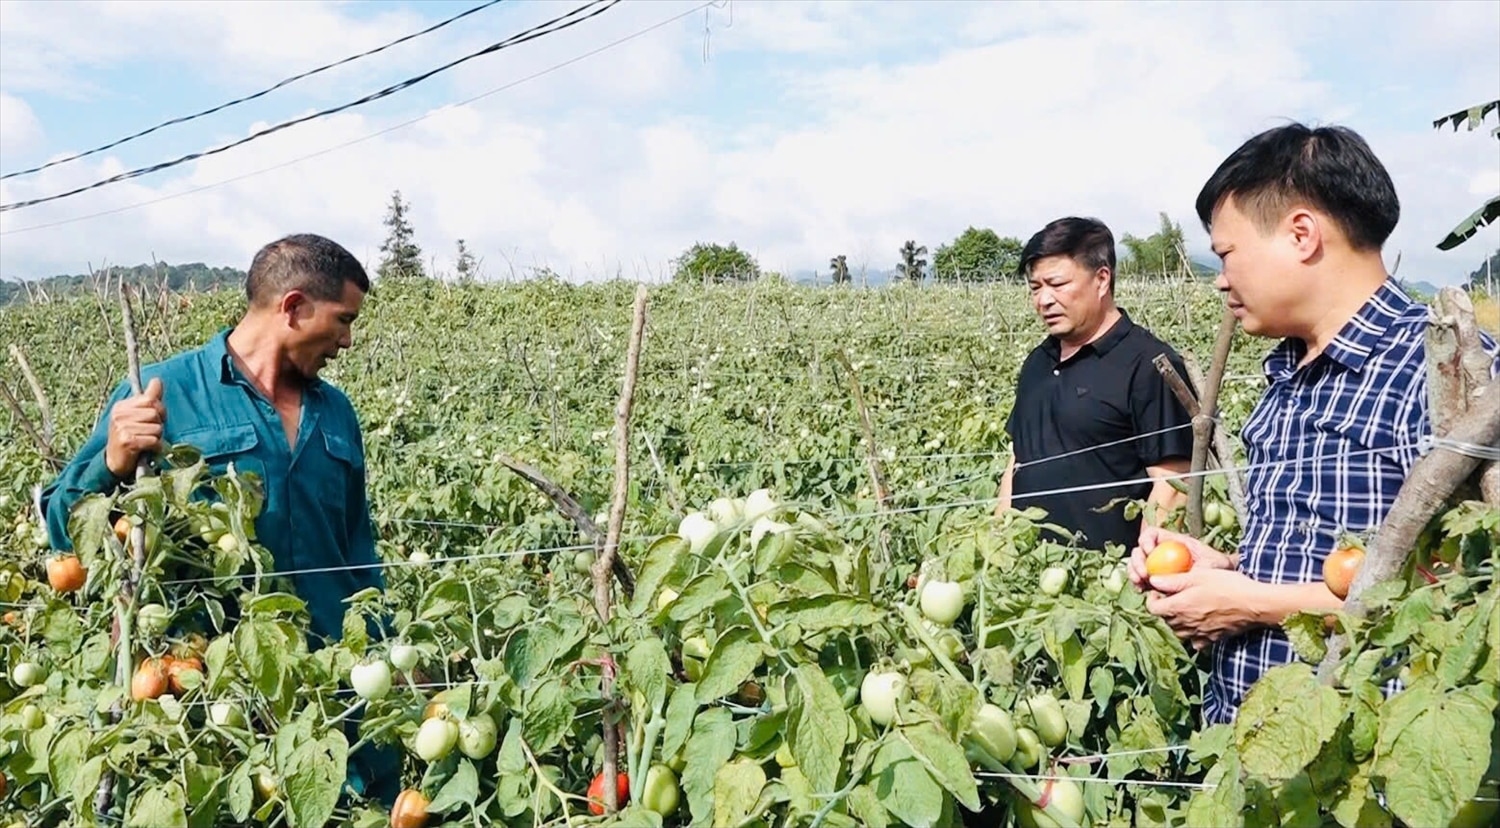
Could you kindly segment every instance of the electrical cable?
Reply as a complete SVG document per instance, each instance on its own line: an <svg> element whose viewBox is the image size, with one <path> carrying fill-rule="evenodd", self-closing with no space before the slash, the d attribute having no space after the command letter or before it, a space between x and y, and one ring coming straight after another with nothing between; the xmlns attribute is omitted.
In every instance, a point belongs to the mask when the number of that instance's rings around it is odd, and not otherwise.
<svg viewBox="0 0 1500 828"><path fill-rule="evenodd" d="M475 58L555 33L589 20L616 6L622 0L592 0L588 4L533 28L441 66L388 87L357 100L272 126L231 143L146 167L134 169L88 185L48 196L0 205L1 213L62 199L117 182L136 178L229 150L284 129L312 120L341 112L386 97ZM607 4L581 17L574 17L584 10L602 2Z"/></svg>
<svg viewBox="0 0 1500 828"><path fill-rule="evenodd" d="M0 175L0 180L31 174L111 149L170 126L188 122L264 96L297 81L377 53L435 31L461 19L498 3L503 0L489 0L483 4L460 13L422 30L405 36L377 47L284 79L267 88L190 115L174 118L133 134L83 152L48 162L39 166Z"/></svg>

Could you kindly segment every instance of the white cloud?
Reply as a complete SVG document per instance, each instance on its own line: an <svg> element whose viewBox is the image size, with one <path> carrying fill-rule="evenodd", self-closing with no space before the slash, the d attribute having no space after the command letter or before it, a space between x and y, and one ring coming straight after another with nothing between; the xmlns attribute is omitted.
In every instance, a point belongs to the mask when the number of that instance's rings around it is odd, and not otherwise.
<svg viewBox="0 0 1500 828"><path fill-rule="evenodd" d="M42 136L41 126L30 107L25 100L0 90L0 156L27 151L37 144Z"/></svg>
<svg viewBox="0 0 1500 828"><path fill-rule="evenodd" d="M1343 121L1366 134L1397 180L1404 216L1390 249L1403 251L1402 274L1435 280L1469 271L1491 234L1454 253L1438 254L1431 245L1475 206L1474 190L1500 176L1489 128L1471 134L1433 131L1427 113L1403 130L1379 121L1367 88L1314 69L1340 54L1357 79L1360 61L1407 61L1403 26L1416 33L1410 47L1430 69L1500 62L1500 46L1474 44L1475 13L1455 4L1432 16L1465 24L1450 40L1468 51L1444 51L1444 33L1413 7L1396 7L1391 19L1353 7L1299 7L1299 32L1359 30L1385 45L1377 55L1344 36L1289 36L1282 4L1131 5L736 3L731 27L728 9L710 9L711 60L702 63L702 12L512 90L292 167L110 217L0 237L5 272L35 274L79 269L84 259L198 261L245 266L258 246L286 232L324 231L373 264L383 233L381 218L393 189L411 201L418 240L443 269L451 266L455 239L464 238L492 276L542 264L583 279L663 273L668 260L695 241L736 241L774 269L825 268L829 255L848 253L852 267L889 268L908 237L934 248L972 223L1023 237L1058 214L1096 214L1122 234L1150 232L1164 209L1206 250L1191 202L1220 159L1251 134L1289 118ZM352 112L297 127L170 173L122 183L52 205L0 214L0 230L8 231L177 194L363 136L424 112L411 97L400 114ZM400 8L355 26L340 5L298 3L297 34L263 55L253 45L275 34L285 16L238 5L194 4L195 22L173 24L216 45L215 71L273 75L276 67L350 52L343 30L364 46L422 25ZM444 100L476 94L556 64L695 6L685 2L628 4L568 33L475 61L455 74ZM5 203L74 186L123 167L108 156L0 184ZM1451 89L1390 92L1425 114L1432 101L1484 92L1456 71ZM162 21L163 4L112 4L116 21ZM28 30L32 55L61 54L85 28L42 43ZM86 87L96 66L74 62L59 73ZM534 23L573 4L526 11ZM0 54L9 55L13 28L4 28ZM933 22L934 8L962 20Z"/></svg>

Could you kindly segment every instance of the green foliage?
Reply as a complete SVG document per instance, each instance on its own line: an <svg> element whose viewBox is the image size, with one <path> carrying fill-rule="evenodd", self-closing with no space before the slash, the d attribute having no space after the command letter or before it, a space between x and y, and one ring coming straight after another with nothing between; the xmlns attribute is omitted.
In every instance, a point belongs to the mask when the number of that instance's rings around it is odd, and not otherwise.
<svg viewBox="0 0 1500 828"><path fill-rule="evenodd" d="M478 264L471 252L467 247L464 239L458 239L457 244L457 254L455 268L455 275L460 282L467 282L472 281L478 276Z"/></svg>
<svg viewBox="0 0 1500 828"><path fill-rule="evenodd" d="M919 246L912 240L907 240L899 251L901 259L897 266L897 272L900 280L910 283L918 283L924 279L927 262L925 258L928 249L924 246Z"/></svg>
<svg viewBox="0 0 1500 828"><path fill-rule="evenodd" d="M1476 234L1480 228L1500 219L1500 194L1488 200L1450 231L1436 246L1440 250L1449 250L1457 247ZM1434 129L1440 129L1447 123L1451 123L1455 131L1466 122L1470 131L1479 128L1487 114L1500 109L1500 99L1477 105L1439 118L1433 122ZM1500 125L1491 132L1495 138L1500 141Z"/></svg>
<svg viewBox="0 0 1500 828"><path fill-rule="evenodd" d="M173 291L211 291L223 288L243 291L246 272L230 267L211 267L202 263L177 264L138 264L131 267L107 267L93 277L86 274L58 275L26 283L0 280L0 306L28 302L32 296L59 299L95 291L95 278L108 285L108 295L113 296L122 275L126 284L136 287L148 286L152 288L164 286Z"/></svg>
<svg viewBox="0 0 1500 828"><path fill-rule="evenodd" d="M748 252L740 249L732 242L727 246L714 243L707 244L699 242L689 248L675 260L674 281L695 284L755 281L761 274L758 263Z"/></svg>
<svg viewBox="0 0 1500 828"><path fill-rule="evenodd" d="M1159 214L1160 226L1156 232L1143 239L1127 233L1121 240L1128 253L1119 260L1118 268L1121 276L1137 276L1141 275L1158 276L1181 272L1186 268L1191 271L1192 265L1186 254L1185 241L1182 228L1164 212Z"/></svg>
<svg viewBox="0 0 1500 828"><path fill-rule="evenodd" d="M1012 237L1001 237L991 229L980 229L970 226L951 243L938 246L933 258L933 275L935 280L981 282L1018 279L1016 272L1024 245L1019 239Z"/></svg>
<svg viewBox="0 0 1500 828"><path fill-rule="evenodd" d="M851 277L848 266L846 255L840 254L830 259L829 266L831 271L832 279L834 285L847 284L851 281Z"/></svg>
<svg viewBox="0 0 1500 828"><path fill-rule="evenodd" d="M380 279L407 279L424 278L426 274L420 246L415 242L415 233L408 216L410 205L403 200L398 189L393 194L384 222L388 230L387 236L380 248L383 256L376 273Z"/></svg>

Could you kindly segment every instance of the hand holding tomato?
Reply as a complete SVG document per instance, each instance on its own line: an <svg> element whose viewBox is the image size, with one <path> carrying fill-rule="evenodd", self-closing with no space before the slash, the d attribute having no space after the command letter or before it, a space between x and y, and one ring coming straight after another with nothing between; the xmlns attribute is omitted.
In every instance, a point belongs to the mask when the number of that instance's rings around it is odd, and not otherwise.
<svg viewBox="0 0 1500 828"><path fill-rule="evenodd" d="M1147 597L1146 609L1164 620L1179 637L1190 641L1195 647L1200 648L1225 636L1236 634L1259 623L1255 608L1257 591L1264 585L1235 570L1200 565L1195 563L1194 567L1182 574L1155 576L1150 579L1151 587L1157 591Z"/></svg>
<svg viewBox="0 0 1500 828"><path fill-rule="evenodd" d="M1127 570L1130 581L1138 590L1145 591L1148 586L1154 586L1153 578L1199 568L1230 570L1235 569L1230 557L1189 536L1146 524L1142 526L1138 544L1132 551Z"/></svg>

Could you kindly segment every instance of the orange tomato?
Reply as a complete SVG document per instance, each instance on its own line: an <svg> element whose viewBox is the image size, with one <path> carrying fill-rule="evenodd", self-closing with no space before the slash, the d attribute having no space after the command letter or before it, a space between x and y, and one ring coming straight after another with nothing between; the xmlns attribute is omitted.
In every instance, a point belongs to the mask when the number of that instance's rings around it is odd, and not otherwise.
<svg viewBox="0 0 1500 828"><path fill-rule="evenodd" d="M596 815L602 815L604 811L604 788L605 780L602 770L593 779L588 789L588 797L590 813ZM616 780L617 806L623 809L629 797L629 784L628 775L623 772L618 772Z"/></svg>
<svg viewBox="0 0 1500 828"><path fill-rule="evenodd" d="M1326 558L1323 565L1323 579L1329 590L1341 599L1346 598L1350 587L1362 564L1365 556L1365 550L1354 546L1346 546L1338 549Z"/></svg>
<svg viewBox="0 0 1500 828"><path fill-rule="evenodd" d="M138 701L159 698L168 688L167 664L160 658L148 658L141 663L132 677L131 688L131 698Z"/></svg>
<svg viewBox="0 0 1500 828"><path fill-rule="evenodd" d="M180 697L188 690L181 684L180 673L185 670L195 670L202 673L204 669L201 659L195 657L175 659L168 656L166 670L169 686L173 694Z"/></svg>
<svg viewBox="0 0 1500 828"><path fill-rule="evenodd" d="M1157 544L1147 557L1146 564L1148 575L1153 576L1178 574L1186 572L1192 567L1192 556L1186 545L1176 540L1166 540Z"/></svg>
<svg viewBox="0 0 1500 828"><path fill-rule="evenodd" d="M113 529L118 540L123 544L127 542L132 526L131 522L128 517L122 515L114 524Z"/></svg>
<svg viewBox="0 0 1500 828"><path fill-rule="evenodd" d="M47 559L46 568L49 583L54 590L61 593L67 593L76 591L84 585L87 573L78 558L74 555L58 555Z"/></svg>
<svg viewBox="0 0 1500 828"><path fill-rule="evenodd" d="M427 808L431 801L417 789L406 789L400 793L392 809L390 820L391 828L424 828L428 819Z"/></svg>

